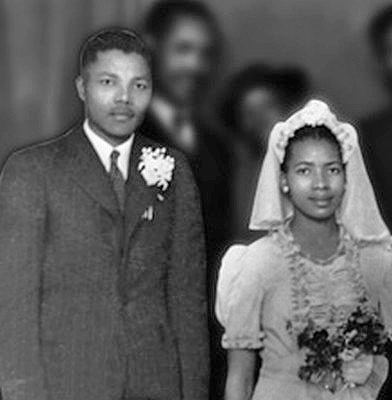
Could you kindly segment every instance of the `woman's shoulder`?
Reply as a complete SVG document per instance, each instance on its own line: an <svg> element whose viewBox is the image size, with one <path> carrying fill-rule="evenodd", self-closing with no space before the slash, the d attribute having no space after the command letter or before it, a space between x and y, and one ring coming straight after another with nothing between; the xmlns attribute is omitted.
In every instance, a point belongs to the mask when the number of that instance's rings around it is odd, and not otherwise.
<svg viewBox="0 0 392 400"><path fill-rule="evenodd" d="M229 311L233 304L239 305L243 308L250 306L254 297L262 296L262 293L270 287L271 278L277 275L278 269L275 267L281 265L277 260L279 252L272 237L268 235L248 245L233 245L228 249L223 257L217 284L217 289L216 312L219 320L225 325L224 321L227 321Z"/></svg>
<svg viewBox="0 0 392 400"><path fill-rule="evenodd" d="M362 273L367 281L372 281L379 284L383 281L386 275L390 275L392 272L392 241L386 240L388 241L376 242L359 243L359 248L360 266Z"/></svg>
<svg viewBox="0 0 392 400"><path fill-rule="evenodd" d="M262 272L265 274L267 270L278 265L282 253L281 252L278 243L273 233L271 233L255 241L248 245L234 244L227 250L222 259L220 274L224 274L237 275L241 272L247 271L249 273L258 273Z"/></svg>
<svg viewBox="0 0 392 400"><path fill-rule="evenodd" d="M392 238L384 241L375 242L377 241L371 242L358 242L359 251L362 259L366 259L373 260L379 264L387 263L387 264L391 263L392 259Z"/></svg>
<svg viewBox="0 0 392 400"><path fill-rule="evenodd" d="M275 232L271 232L266 235L256 240L251 243L246 245L242 244L234 244L229 247L223 257L223 260L240 259L244 260L249 261L256 257L259 261L261 256L266 255L270 256L275 254L279 254L279 244Z"/></svg>

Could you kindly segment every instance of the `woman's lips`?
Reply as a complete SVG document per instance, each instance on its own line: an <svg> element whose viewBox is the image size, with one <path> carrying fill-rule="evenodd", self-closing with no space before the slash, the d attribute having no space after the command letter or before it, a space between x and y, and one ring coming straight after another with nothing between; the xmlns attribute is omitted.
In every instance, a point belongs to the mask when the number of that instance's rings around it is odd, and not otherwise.
<svg viewBox="0 0 392 400"><path fill-rule="evenodd" d="M327 198L310 198L311 201L319 207L328 207L333 199L333 197L329 197Z"/></svg>

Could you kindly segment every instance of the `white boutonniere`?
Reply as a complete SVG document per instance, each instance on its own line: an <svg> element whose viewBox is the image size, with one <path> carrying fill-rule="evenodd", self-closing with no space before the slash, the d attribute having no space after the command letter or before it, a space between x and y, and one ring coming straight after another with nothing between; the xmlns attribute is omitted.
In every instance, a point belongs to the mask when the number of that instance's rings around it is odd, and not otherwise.
<svg viewBox="0 0 392 400"><path fill-rule="evenodd" d="M172 179L175 162L174 158L166 154L166 148L159 148L153 149L150 147L143 147L138 169L146 182L147 186L157 186L162 192L166 191ZM142 217L149 220L153 220L153 207L149 206ZM160 201L165 200L161 192L157 196Z"/></svg>

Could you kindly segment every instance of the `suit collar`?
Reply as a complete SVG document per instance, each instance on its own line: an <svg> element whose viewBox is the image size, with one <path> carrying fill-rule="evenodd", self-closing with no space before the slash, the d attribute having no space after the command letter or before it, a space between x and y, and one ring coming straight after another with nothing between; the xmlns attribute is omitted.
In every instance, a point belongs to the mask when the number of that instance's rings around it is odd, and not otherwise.
<svg viewBox="0 0 392 400"><path fill-rule="evenodd" d="M118 151L119 155L118 160L118 167L126 180L128 176L128 170L131 150L135 134L133 134L124 142L117 146L113 146L106 141L95 133L91 127L87 119L83 122L83 130L100 159L105 168L107 172L109 172L111 164L110 158L111 154L114 150Z"/></svg>
<svg viewBox="0 0 392 400"><path fill-rule="evenodd" d="M80 126L69 133L66 142L66 147L61 160L65 165L65 170L77 184L115 218L121 217L121 212L109 177L92 146ZM154 143L140 134L136 133L134 139L131 152L128 179L126 182L126 202L124 207L126 232L130 236L140 221L145 210L150 206L154 205L157 198L158 189L154 186L148 186L141 174L138 170L138 166L143 147L156 146Z"/></svg>
<svg viewBox="0 0 392 400"><path fill-rule="evenodd" d="M84 132L82 127L80 126L69 133L66 143L66 148L63 156L65 165L65 170L78 185L113 216L117 216L120 212L117 200L111 184L110 179L103 165Z"/></svg>

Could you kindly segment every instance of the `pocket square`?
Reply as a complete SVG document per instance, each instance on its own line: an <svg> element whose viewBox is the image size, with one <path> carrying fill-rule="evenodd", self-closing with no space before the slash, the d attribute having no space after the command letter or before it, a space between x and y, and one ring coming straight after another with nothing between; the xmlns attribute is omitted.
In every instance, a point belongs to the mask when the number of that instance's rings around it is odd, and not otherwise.
<svg viewBox="0 0 392 400"><path fill-rule="evenodd" d="M149 221L153 220L154 214L154 210L153 206L149 206L142 215L142 219L145 219Z"/></svg>

